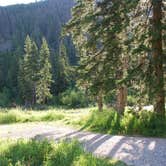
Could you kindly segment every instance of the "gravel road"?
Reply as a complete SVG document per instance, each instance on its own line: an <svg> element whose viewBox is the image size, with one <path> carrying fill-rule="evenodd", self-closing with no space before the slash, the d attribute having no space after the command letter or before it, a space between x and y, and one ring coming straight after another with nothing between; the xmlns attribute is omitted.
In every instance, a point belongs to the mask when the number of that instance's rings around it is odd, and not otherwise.
<svg viewBox="0 0 166 166"><path fill-rule="evenodd" d="M14 139L25 138L27 139L32 138L41 139L45 138L50 139L57 141L61 139L69 139L76 138L83 143L84 148L89 151L98 156L101 156L113 158L124 161L126 164L134 166L166 166L166 139L151 138L131 137L119 136L115 136L103 134L97 134L89 132L80 131L73 128L61 126L62 125L55 125L47 123L29 123L27 124L1 125L0 126L0 138L3 139L10 138Z"/></svg>

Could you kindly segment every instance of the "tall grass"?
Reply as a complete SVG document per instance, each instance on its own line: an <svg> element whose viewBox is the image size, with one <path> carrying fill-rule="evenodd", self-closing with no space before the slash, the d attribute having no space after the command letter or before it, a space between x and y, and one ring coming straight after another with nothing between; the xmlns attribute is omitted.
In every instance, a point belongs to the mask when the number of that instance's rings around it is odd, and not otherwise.
<svg viewBox="0 0 166 166"><path fill-rule="evenodd" d="M62 142L58 144L54 144L53 142L43 141L37 141L33 140L27 141L23 140L15 141L11 141L7 140L9 141L0 141L0 165L3 166L41 166L39 165L46 166L122 166L126 165L121 162L117 161L111 161L107 159L103 159L95 157L91 154L85 152L80 144L76 141L67 142L63 141Z"/></svg>
<svg viewBox="0 0 166 166"><path fill-rule="evenodd" d="M84 119L84 127L82 128L86 128L92 131L101 132L112 134L127 135L136 135L149 136L166 137L166 117L160 118L153 112L144 111L138 112L140 113L135 113L131 111L130 112L126 111L123 116L119 116L118 113L113 110L105 110L102 112L95 110L96 111L92 111L86 121Z"/></svg>
<svg viewBox="0 0 166 166"><path fill-rule="evenodd" d="M56 112L58 111L25 111L17 110L13 110L7 111L9 110L3 110L5 111L0 111L0 124L4 124L17 123L32 122L47 121L55 121L60 120L64 118L64 115L61 113Z"/></svg>

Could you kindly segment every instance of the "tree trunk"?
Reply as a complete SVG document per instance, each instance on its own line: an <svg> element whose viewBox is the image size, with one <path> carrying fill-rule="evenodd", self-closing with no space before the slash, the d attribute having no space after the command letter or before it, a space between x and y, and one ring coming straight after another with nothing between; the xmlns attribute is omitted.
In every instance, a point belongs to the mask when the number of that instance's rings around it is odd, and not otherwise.
<svg viewBox="0 0 166 166"><path fill-rule="evenodd" d="M127 103L127 86L123 84L124 85L118 85L117 89L117 93L116 96L117 94L116 104L116 108L119 113L119 114L123 115L125 110L125 107ZM117 74L117 79L119 80L123 79L123 77L126 70L127 72L128 66L128 62L127 58L124 57L122 61L122 68L120 69L119 70Z"/></svg>
<svg viewBox="0 0 166 166"><path fill-rule="evenodd" d="M152 56L153 60L154 82L153 81L154 86L153 86L155 90L154 91L154 108L155 112L161 115L164 115L165 113L165 104L164 85L164 79L163 64L164 56L162 50L163 49L162 46L162 0L152 0L153 9L152 24Z"/></svg>
<svg viewBox="0 0 166 166"><path fill-rule="evenodd" d="M103 111L103 100L102 93L100 93L97 97L98 110L101 112Z"/></svg>
<svg viewBox="0 0 166 166"><path fill-rule="evenodd" d="M117 93L117 101L116 108L119 113L119 114L123 115L127 101L127 87L125 85L121 86L121 84L118 88Z"/></svg>
<svg viewBox="0 0 166 166"><path fill-rule="evenodd" d="M34 84L32 95L32 105L35 105L36 103L36 86Z"/></svg>

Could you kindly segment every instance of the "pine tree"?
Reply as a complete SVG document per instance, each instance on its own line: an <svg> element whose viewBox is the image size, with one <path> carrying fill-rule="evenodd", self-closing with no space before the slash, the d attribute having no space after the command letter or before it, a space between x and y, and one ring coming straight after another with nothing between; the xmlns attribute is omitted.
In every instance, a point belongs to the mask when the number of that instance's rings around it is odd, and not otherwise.
<svg viewBox="0 0 166 166"><path fill-rule="evenodd" d="M56 55L55 63L55 67L54 80L55 80L53 84L53 87L55 91L55 95L58 95L66 90L72 85L72 81L74 81L74 78L72 77L73 73L72 67L70 66L69 61L67 55L67 51L65 45L61 42L59 50L59 54Z"/></svg>
<svg viewBox="0 0 166 166"><path fill-rule="evenodd" d="M25 102L25 105L28 106L32 104L32 92L31 85L32 87L31 75L32 71L31 73L30 63L29 60L32 54L31 55L32 51L32 42L29 36L27 36L25 41L25 45L24 48L25 54L22 61L21 60L20 68L19 72L20 72L19 76L20 88L20 93L22 97Z"/></svg>
<svg viewBox="0 0 166 166"><path fill-rule="evenodd" d="M93 95L98 96L98 105L101 107L99 108L101 111L102 101L102 96L116 88L118 82L120 82L124 77L117 77L118 70L121 70L123 55L124 50L122 46L124 41L120 37L124 30L129 24L129 14L134 4L127 0L123 1L119 0L113 1L106 0L97 2L93 0L86 0L84 1L78 0L76 5L73 9L72 18L66 26L65 31L70 34L71 34L75 45L80 54L80 73L81 77L80 82L85 86L91 91ZM123 112L124 108L119 113Z"/></svg>
<svg viewBox="0 0 166 166"><path fill-rule="evenodd" d="M31 59L31 64L33 73L32 74L33 88L33 104L37 103L36 102L36 90L37 82L39 78L38 79L39 65L39 54L37 46L35 42L33 40L32 45L32 55L33 55Z"/></svg>
<svg viewBox="0 0 166 166"><path fill-rule="evenodd" d="M154 111L158 114L163 116L165 114L165 110L164 79L164 55L163 51L164 45L163 47L164 35L163 31L164 25L164 19L162 16L163 10L162 5L164 5L164 0L150 0L146 1L140 1L137 6L137 11L140 11L135 13L133 18L132 16L132 27L131 29L134 35L133 36L132 50L136 58L131 58L135 60L133 71L139 70L139 72L131 72L135 74L135 78L137 77L138 80L143 80L144 88L143 92L148 94L149 101L154 107Z"/></svg>
<svg viewBox="0 0 166 166"><path fill-rule="evenodd" d="M152 6L153 6L152 10L153 14L152 21L152 54L153 62L154 78L154 82L155 86L153 86L155 90L154 99L154 109L158 114L165 115L165 101L164 82L164 72L163 65L164 59L163 48L162 41L163 43L162 28L162 4L163 0L157 0L159 1L153 0L152 1Z"/></svg>
<svg viewBox="0 0 166 166"><path fill-rule="evenodd" d="M45 38L43 38L42 43L41 49L40 49L39 66L38 79L36 89L37 102L40 103L44 104L48 101L46 100L51 97L50 88L52 80L51 68L50 59L50 53L47 42Z"/></svg>
<svg viewBox="0 0 166 166"><path fill-rule="evenodd" d="M24 102L25 100L25 105L34 105L36 102L36 84L37 80L38 66L38 49L34 41L31 40L29 36L27 36L25 42L25 46L24 51L25 49L25 54L23 59L20 64L19 79L20 84L20 89L21 97L22 95Z"/></svg>

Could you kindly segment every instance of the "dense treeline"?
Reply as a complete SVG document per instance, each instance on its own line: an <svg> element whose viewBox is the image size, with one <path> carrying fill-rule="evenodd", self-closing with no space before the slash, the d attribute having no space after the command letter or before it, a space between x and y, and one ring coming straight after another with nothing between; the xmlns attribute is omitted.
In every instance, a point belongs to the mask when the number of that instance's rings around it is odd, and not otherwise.
<svg viewBox="0 0 166 166"><path fill-rule="evenodd" d="M0 71L2 71L0 74L1 82L0 97L1 95L0 105L1 107L21 105L28 107L39 105L51 104L56 105L63 105L68 108L79 107L83 107L88 106L89 102L83 91L76 87L76 74L75 67L69 63L69 60L67 54L67 50L64 44L64 40L61 41L59 51L58 53L55 53L55 58L52 60L51 55L50 48L45 38L42 39L42 43L38 46L33 38L28 35L27 36L24 43L24 54L20 56L15 53L8 53L1 54L1 60ZM51 65L54 63L56 65ZM52 63L50 62L55 61Z"/></svg>
<svg viewBox="0 0 166 166"><path fill-rule="evenodd" d="M50 70L52 79L51 83L50 90L52 97L56 96L54 100L57 102L58 99L56 99L59 94L64 92L70 85L71 88L74 86L74 82L71 81L72 77L69 76L70 71L68 66L77 64L77 58L75 55L75 51L74 47L70 38L66 37L61 45L61 39L60 35L62 26L69 20L70 16L70 10L74 3L72 0L68 1L64 0L60 1L56 0L41 1L43 2L34 3L26 5L16 5L4 7L0 7L0 73L0 94L1 98L0 105L1 106L13 105L10 103L17 103L19 104L24 103L25 97L28 97L28 94L23 96L25 90L30 93L28 89L26 89L21 85L20 80L18 76L23 72L24 64L21 64L27 60L23 60L25 56L24 45L25 39L28 33L33 41L33 47L38 50L32 50L37 53L36 60L40 53L39 48L42 43L42 37L44 36L48 42L49 52L49 61L51 64ZM62 50L65 54L62 59L60 56L60 52L59 48L63 48ZM36 73L40 71L35 70L31 70ZM51 101L52 104L56 102Z"/></svg>

